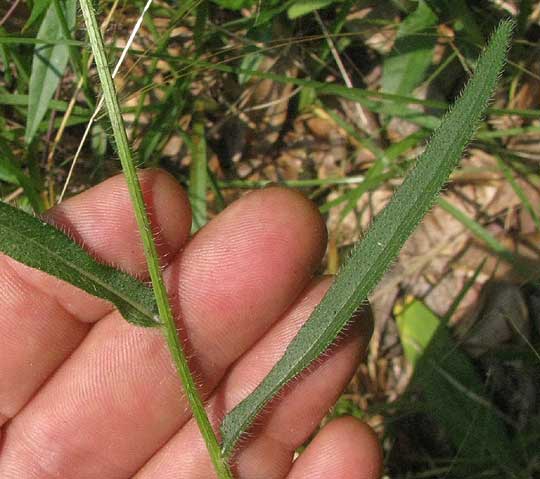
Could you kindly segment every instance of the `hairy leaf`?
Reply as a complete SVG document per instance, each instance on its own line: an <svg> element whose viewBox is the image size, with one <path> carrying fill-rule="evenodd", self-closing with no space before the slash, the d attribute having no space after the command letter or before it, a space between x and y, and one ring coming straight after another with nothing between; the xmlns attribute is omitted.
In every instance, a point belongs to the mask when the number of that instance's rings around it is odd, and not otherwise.
<svg viewBox="0 0 540 479"><path fill-rule="evenodd" d="M40 270L70 283L92 295L102 298L114 304L126 320L134 324L147 327L159 325L154 319L157 313L153 292L142 283L125 273L96 261L83 249L67 236L53 227L35 217L4 203L0 202L0 252L5 254L26 265Z"/></svg>
<svg viewBox="0 0 540 479"><path fill-rule="evenodd" d="M258 387L226 416L221 426L222 446L225 455L230 455L240 437L249 427L257 415L264 407L288 382L299 374L325 351L347 324L354 312L365 300L396 256L406 240L429 209L459 160L464 148L471 139L486 109L504 64L513 26L512 21L503 21L493 36L489 46L479 60L476 73L469 82L463 94L442 121L425 150L388 205L376 219L365 237L353 250L350 257L338 274L334 283L318 306L290 344L282 357Z"/></svg>

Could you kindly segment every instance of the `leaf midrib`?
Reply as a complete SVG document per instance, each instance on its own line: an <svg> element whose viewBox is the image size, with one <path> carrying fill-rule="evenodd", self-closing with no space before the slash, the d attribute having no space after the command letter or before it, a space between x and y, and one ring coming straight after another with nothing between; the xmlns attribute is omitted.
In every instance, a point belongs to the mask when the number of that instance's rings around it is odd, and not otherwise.
<svg viewBox="0 0 540 479"><path fill-rule="evenodd" d="M55 251L48 248L35 238L26 236L16 230L13 230L4 224L1 226L9 231L8 232L24 240L29 241L43 251L50 254L60 262L69 268L96 283L106 290L110 292L132 307L150 320L155 322L153 313L151 313L139 303L134 301L128 296L126 296L112 289L107 283L102 281L99 277L84 269L80 268L65 260L65 258Z"/></svg>

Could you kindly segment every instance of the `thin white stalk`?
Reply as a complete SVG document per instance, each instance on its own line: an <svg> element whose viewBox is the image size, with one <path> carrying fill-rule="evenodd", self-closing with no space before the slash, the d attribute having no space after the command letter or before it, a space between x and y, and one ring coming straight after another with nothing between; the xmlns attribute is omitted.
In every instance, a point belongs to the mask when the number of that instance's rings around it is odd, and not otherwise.
<svg viewBox="0 0 540 479"><path fill-rule="evenodd" d="M94 111L86 127L73 159L65 182L57 203L61 203L67 190L68 186L70 182L77 162L93 124L99 113L104 103L104 99L102 96L98 102ZM120 56L112 72L112 78L114 79L118 73L127 55L142 24L145 15L153 2L153 0L147 0L147 1L140 15L137 20L125 46L122 51Z"/></svg>
<svg viewBox="0 0 540 479"><path fill-rule="evenodd" d="M315 9L314 14L317 21L322 30L334 59L342 76L343 80L348 88L350 89L354 88L351 80L346 70L340 57L334 42L329 32L321 18L318 12ZM359 103L355 103L355 108L359 117L360 121L364 128L367 128L369 126L369 122L364 112L362 107Z"/></svg>

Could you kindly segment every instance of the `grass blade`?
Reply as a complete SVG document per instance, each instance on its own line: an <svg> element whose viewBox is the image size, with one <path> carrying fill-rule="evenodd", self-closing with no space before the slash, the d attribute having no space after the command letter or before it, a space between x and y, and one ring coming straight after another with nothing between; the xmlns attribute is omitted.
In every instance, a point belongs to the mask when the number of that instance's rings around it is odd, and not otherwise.
<svg viewBox="0 0 540 479"><path fill-rule="evenodd" d="M226 416L221 426L223 451L226 456L230 455L241 436L249 427L257 415L264 407L288 382L299 374L325 351L344 328L359 305L365 300L396 256L404 243L430 207L459 160L464 148L471 139L486 110L505 62L506 54L513 27L513 21L503 21L495 32L489 45L479 60L477 70L453 108L443 119L424 152L393 197L389 204L376 219L364 239L353 250L349 259L339 272L334 283L321 302L290 344L282 357L258 387Z"/></svg>
<svg viewBox="0 0 540 479"><path fill-rule="evenodd" d="M137 56L167 60L171 65L182 64L187 65L191 68L188 74L185 66L176 71L176 78L192 74L196 71L217 71L239 75L249 75L258 78L271 80L281 84L290 84L306 88L312 88L319 95L338 96L342 98L361 103L376 112L407 118L412 117L420 124L421 116L428 116L429 124L423 126L434 129L440 125L437 118L420 111L405 108L404 105L419 105L435 110L445 111L449 106L446 102L432 99L425 100L417 97L399 95L375 90L369 90L355 87L351 88L335 83L317 81L272 73L267 71L256 70L241 68L222 63L214 63L202 60L170 55L165 53L159 54L131 48L130 53ZM540 118L540 109L492 108L488 108L487 112L493 116L515 115L525 118L535 119ZM19 38L24 43L36 43L35 39L15 37L0 37L0 44L7 44L18 43ZM81 45L81 42L61 40L57 40L53 43ZM403 109L394 111L386 111L395 105L401 105Z"/></svg>
<svg viewBox="0 0 540 479"><path fill-rule="evenodd" d="M456 296L452 302L446 313L440 319L443 326L447 326L455 313L458 309L461 303L467 294L474 285L478 277L483 270L486 262L486 258L485 257L479 265L478 265L473 274L467 281Z"/></svg>
<svg viewBox="0 0 540 479"><path fill-rule="evenodd" d="M540 219L535 209L529 200L528 196L518 182L514 177L510 168L498 154L496 157L498 165L506 179L522 203L524 208L529 214L535 225L537 231L540 231Z"/></svg>
<svg viewBox="0 0 540 479"><path fill-rule="evenodd" d="M538 271L530 261L509 250L502 244L489 232L475 220L443 198L438 198L438 205L460 222L477 238L483 242L494 253L509 264L526 279L537 279L539 275Z"/></svg>
<svg viewBox="0 0 540 479"><path fill-rule="evenodd" d="M114 304L126 320L134 324L147 327L159 325L155 318L157 311L153 294L151 289L127 274L111 267L97 262L82 248L64 234L53 227L37 218L7 204L0 202L0 251L25 265L38 269L70 283L92 295L102 298Z"/></svg>
<svg viewBox="0 0 540 479"><path fill-rule="evenodd" d="M55 91L66 68L69 56L69 48L65 45L59 44L54 46L44 45L35 45L29 89L28 112L25 136L26 143L30 143L38 130L39 124L43 120ZM63 30L53 5L51 4L46 13L36 38L52 41L63 39ZM69 27L74 29L76 16L76 0L67 0L64 2L65 8L65 17Z"/></svg>
<svg viewBox="0 0 540 479"><path fill-rule="evenodd" d="M206 196L208 179L207 170L207 157L204 118L201 111L198 108L194 115L193 136L191 144L192 156L192 162L190 168L189 195L192 208L193 223L192 226L192 233L194 233L204 226L207 221L207 203Z"/></svg>
<svg viewBox="0 0 540 479"><path fill-rule="evenodd" d="M485 459L478 466L485 469L485 464L512 464L512 450L505 422L489 399L489 393L474 366L467 356L458 346L453 339L450 331L436 315L420 301L415 299L397 309L396 319L400 337L406 357L415 370L410 386L415 390L420 389L424 394L426 411L442 426L457 453L453 470L455 477L466 477L465 472L472 473L473 460Z"/></svg>

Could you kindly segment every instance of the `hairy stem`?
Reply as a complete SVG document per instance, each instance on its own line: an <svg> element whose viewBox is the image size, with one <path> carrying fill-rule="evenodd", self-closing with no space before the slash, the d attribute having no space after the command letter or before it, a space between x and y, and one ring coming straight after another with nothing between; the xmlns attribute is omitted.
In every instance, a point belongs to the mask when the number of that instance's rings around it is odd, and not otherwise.
<svg viewBox="0 0 540 479"><path fill-rule="evenodd" d="M120 112L120 108L111 74L109 69L102 38L92 6L92 0L79 0L96 64L122 167L127 183L143 243L146 258L161 321L165 337L192 411L204 439L219 479L233 479L228 467L221 453L219 444L206 413L195 383L189 369L188 363L178 336L170 304L160 268L157 250L153 239L149 221L145 208L141 188L128 144L127 135Z"/></svg>

